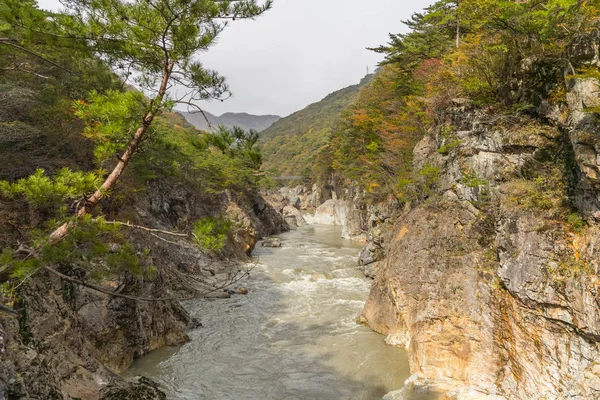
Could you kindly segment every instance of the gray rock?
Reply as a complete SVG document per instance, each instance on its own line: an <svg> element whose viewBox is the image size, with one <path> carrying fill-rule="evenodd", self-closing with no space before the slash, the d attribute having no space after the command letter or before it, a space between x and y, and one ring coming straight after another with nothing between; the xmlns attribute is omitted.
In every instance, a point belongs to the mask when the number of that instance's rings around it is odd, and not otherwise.
<svg viewBox="0 0 600 400"><path fill-rule="evenodd" d="M261 246L264 247L277 248L282 246L281 241L279 238L267 238L262 242Z"/></svg>
<svg viewBox="0 0 600 400"><path fill-rule="evenodd" d="M363 266L371 264L381 260L384 258L384 252L383 248L373 242L369 242L367 246L363 248L359 254L358 262L359 266Z"/></svg>
<svg viewBox="0 0 600 400"><path fill-rule="evenodd" d="M161 391L157 383L147 378L141 377L115 385L110 385L101 391L101 400L166 400L166 394Z"/></svg>
<svg viewBox="0 0 600 400"><path fill-rule="evenodd" d="M289 226L290 228L294 230L298 228L298 221L296 217L294 216L285 216L284 219Z"/></svg>
<svg viewBox="0 0 600 400"><path fill-rule="evenodd" d="M288 205L283 208L282 212L285 220L292 229L297 228L301 226L305 226L307 223L300 211L296 208Z"/></svg>
<svg viewBox="0 0 600 400"><path fill-rule="evenodd" d="M364 275L368 278L375 279L380 263L378 262L374 262L366 265L361 265L359 268Z"/></svg>

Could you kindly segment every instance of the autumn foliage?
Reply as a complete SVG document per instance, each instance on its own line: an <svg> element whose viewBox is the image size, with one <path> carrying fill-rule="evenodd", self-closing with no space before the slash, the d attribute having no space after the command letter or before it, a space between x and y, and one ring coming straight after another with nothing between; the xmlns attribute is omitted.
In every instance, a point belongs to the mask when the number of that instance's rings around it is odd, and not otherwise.
<svg viewBox="0 0 600 400"><path fill-rule="evenodd" d="M596 0L497 1L485 0L441 0L403 22L412 30L405 34L391 34L389 44L372 49L386 56L374 80L359 93L357 100L346 110L332 133L327 147L322 149L318 158L319 164L313 168L316 178L325 176L324 172L332 173L359 184L372 193L402 197L406 182L415 181L421 172L412 170L412 152L415 145L424 135L434 132L442 114L458 97L476 107L492 108L501 113L534 113L544 101L563 101L567 78L581 73L581 62L573 49L586 43L597 43L600 20L600 2ZM597 65L584 67L599 72Z"/></svg>

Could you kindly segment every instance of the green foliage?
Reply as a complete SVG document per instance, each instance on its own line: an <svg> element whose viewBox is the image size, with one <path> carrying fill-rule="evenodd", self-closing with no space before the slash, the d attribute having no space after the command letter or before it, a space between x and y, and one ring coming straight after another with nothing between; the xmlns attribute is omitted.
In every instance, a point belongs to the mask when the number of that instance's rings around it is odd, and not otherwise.
<svg viewBox="0 0 600 400"><path fill-rule="evenodd" d="M79 171L73 172L67 168L63 168L52 178L46 176L44 169L38 169L35 174L19 180L15 183L11 183L6 181L0 181L0 191L4 196L11 197L18 195L23 195L28 202L35 206L43 206L47 207L53 205L61 204L69 200L79 198L96 189L102 184L102 172L94 172L86 173Z"/></svg>
<svg viewBox="0 0 600 400"><path fill-rule="evenodd" d="M578 214L578 213L574 212L568 215L567 219L567 223L570 225L574 232L578 233L582 231L586 224L582 217Z"/></svg>
<svg viewBox="0 0 600 400"><path fill-rule="evenodd" d="M484 187L488 185L489 185L489 181L480 177L473 171L470 170L462 174L461 182L470 188L477 188Z"/></svg>
<svg viewBox="0 0 600 400"><path fill-rule="evenodd" d="M163 78L167 64L172 63L177 82L189 89L188 100L216 99L228 93L228 88L223 77L216 72L205 68L194 56L199 52L208 50L216 41L219 35L227 26L227 19L240 19L256 17L271 7L272 1L266 0L261 6L254 0L230 1L207 0L63 0L68 14L60 18L61 23L74 39L88 38L87 45L95 52L103 55L108 63L113 66L124 79L131 79L142 90L153 92ZM157 98L152 107L156 109L167 108L174 103L164 98Z"/></svg>
<svg viewBox="0 0 600 400"><path fill-rule="evenodd" d="M386 55L385 63L394 64L402 71L396 84L401 95L409 95L418 93L422 87L421 83L411 75L427 60L440 58L449 53L455 44L457 26L459 22L457 12L458 0L441 0L426 8L423 13L416 13L408 20L403 22L411 31L405 34L390 34L391 41L388 45L379 47L372 50Z"/></svg>
<svg viewBox="0 0 600 400"><path fill-rule="evenodd" d="M222 249L232 228L232 222L224 218L212 218L208 217L200 220L195 223L193 229L193 235L196 242L200 247L202 249L208 251L218 251Z"/></svg>
<svg viewBox="0 0 600 400"><path fill-rule="evenodd" d="M93 90L89 95L89 102L79 101L75 102L76 115L87 124L83 133L95 143L94 154L97 163L101 166L113 161L123 152L137 128L148 106L148 99L140 92L134 91L122 92L114 90L110 90L101 94Z"/></svg>
<svg viewBox="0 0 600 400"><path fill-rule="evenodd" d="M436 123L446 123L444 114L456 98L471 105L502 107L509 113L535 113L543 99L565 102L565 86L564 71L578 71L579 76L596 76L599 70L594 66L582 66L582 61L574 56L573 45L584 46L592 44L599 25L600 8L597 1L556 0L534 1L440 0L403 23L411 30L407 33L390 35L390 43L372 50L386 54L384 65L369 85L362 89L357 99L343 111L328 143L319 150L314 174L321 176L333 172L349 180L362 184L370 191L395 194L400 198L427 198L427 186L417 182L426 180L419 172L411 172L412 150L417 141ZM553 208L560 195L550 189L539 191L546 183L520 182L520 191L525 193L531 207ZM441 132L446 142L437 152L447 155L461 143L451 137L453 128L448 126L448 133ZM480 183L467 177L467 183L474 185ZM283 147L289 142L278 143Z"/></svg>
<svg viewBox="0 0 600 400"><path fill-rule="evenodd" d="M326 147L333 128L343 110L350 105L357 96L360 88L369 82L371 77L366 77L360 84L351 86L330 94L320 101L310 105L306 108L276 122L272 126L261 132L259 142L264 158L264 164L263 169L277 176L300 176L302 170L308 166L312 166ZM327 171L319 175L327 175Z"/></svg>
<svg viewBox="0 0 600 400"><path fill-rule="evenodd" d="M556 284L560 284L566 281L582 275L588 276L595 273L594 268L588 261L575 257L560 261L557 267L549 268L549 272L553 278L559 280L554 282Z"/></svg>
<svg viewBox="0 0 600 400"><path fill-rule="evenodd" d="M356 101L343 112L339 121L335 128L326 150L330 155L321 159L325 162L330 162L333 171L345 178L359 183L375 196L395 194L398 179L411 175L412 163L412 149L425 133L429 118L425 111L425 104L417 96L401 96L396 84L404 72L394 66L386 65L367 86L362 89Z"/></svg>
<svg viewBox="0 0 600 400"><path fill-rule="evenodd" d="M422 201L434 195L439 179L440 169L429 164L427 164L419 171L411 174L409 178L400 179L397 185L397 193L396 195L399 200L405 202Z"/></svg>
<svg viewBox="0 0 600 400"><path fill-rule="evenodd" d="M219 126L217 132L209 134L205 136L207 143L217 148L222 154L227 155L232 158L239 158L246 164L248 168L258 170L262 163L262 155L256 145L259 138L259 134L253 130L246 131L239 127L235 127L228 129L223 126Z"/></svg>
<svg viewBox="0 0 600 400"><path fill-rule="evenodd" d="M432 60L443 60L443 79L439 80L434 76L425 77L427 81L436 83L433 91L439 94L447 93L470 98L474 104L484 105L498 103L513 105L521 111L532 112L541 99L564 85L563 72L579 61L571 57L571 45L590 41L598 28L599 4L594 1L560 0L530 1L518 1L467 0L457 1L441 0L404 22L412 31L404 34L390 35L391 43L373 50L386 54L386 63L392 63L405 72L399 82L402 88L402 95L418 93L424 86L415 75L421 66Z"/></svg>
<svg viewBox="0 0 600 400"><path fill-rule="evenodd" d="M549 174L545 176L534 177L530 179L516 179L507 183L504 185L507 195L503 197L503 201L508 205L530 211L549 211L558 215L563 214L568 202L565 194L562 180L560 175L556 174Z"/></svg>
<svg viewBox="0 0 600 400"><path fill-rule="evenodd" d="M155 267L151 266L147 251L138 256L137 252L126 240L117 224L109 224L101 218L94 219L88 215L84 219L77 221L75 229L71 230L65 239L57 243L49 243L47 232L40 230L31 231L31 240L37 251L37 256L23 259L16 256L15 252L10 249L4 249L0 256L0 273L6 268L10 268L12 278L18 281L23 281L46 264L58 269L78 269L88 272L91 278L99 280L128 273L148 277L152 277L155 272Z"/></svg>
<svg viewBox="0 0 600 400"><path fill-rule="evenodd" d="M447 155L461 144L461 140L451 140L453 141L449 141L438 149L438 153L442 154L443 155Z"/></svg>
<svg viewBox="0 0 600 400"><path fill-rule="evenodd" d="M0 300L7 306L13 308L16 298L14 291L14 286L9 282L5 282L0 285ZM3 265L1 258L1 253L0 256L0 265Z"/></svg>
<svg viewBox="0 0 600 400"><path fill-rule="evenodd" d="M507 104L529 104L536 106L540 100L564 84L563 71L578 62L574 59L570 59L570 46L594 32L597 28L599 9L597 2L585 2L574 0L556 0L513 2L508 0L496 2L485 0L467 0L461 3L460 12L462 18L469 21L474 33L465 37L466 47L457 52L456 66L469 73L471 81L480 81L486 88L487 96L480 90L466 91L475 96L480 94Z"/></svg>
<svg viewBox="0 0 600 400"><path fill-rule="evenodd" d="M90 162L92 145L97 165L113 168L119 159L127 163L134 152L140 149L144 157L130 159L140 181L163 175L184 177L202 184L205 191L218 191L235 186L241 190L256 184L253 174L260 167L261 155L256 150L257 133L232 130L234 140L225 155L219 152L216 145L187 126L177 126L166 115L177 102L157 88L177 85L188 89L186 101L217 99L230 93L223 78L197 61L196 55L212 46L230 19L254 18L270 7L272 2L203 0L64 0L65 13L50 13L38 9L35 1L3 0L0 4L0 108L0 152L23 153L20 164L46 166L51 168L4 173L10 181L0 183L1 202L28 207L31 222L20 234L32 251L31 255L23 257L23 249L14 251L5 246L1 257L0 275L11 273L12 278L22 280L46 264L64 270L82 269L95 279L127 273L149 275L152 271L147 253L140 256L119 232L117 225L106 223L103 219L77 218L73 214L88 193L97 190L104 183L104 171L89 172L93 167ZM202 238L201 243L215 249L227 224L218 223L214 228L216 239ZM65 222L69 234L60 240L49 242L47 234ZM132 145L136 132L145 133L141 146ZM42 157L42 162L27 159L32 153ZM58 148L49 160L43 159L53 147ZM34 153L31 144L43 147ZM104 187L113 189L114 180ZM27 200L9 202L7 198Z"/></svg>
<svg viewBox="0 0 600 400"><path fill-rule="evenodd" d="M256 144L258 134L252 131L246 132L238 128L229 130L223 127L215 134L202 133L190 126L180 114L172 113L164 113L155 123L139 156L131 162L138 185L143 185L146 181L160 177L173 177L181 179L207 193L220 193L226 189L241 191L256 188L260 183L260 176L256 173L260 167L262 156ZM222 144L224 140L230 142L225 148Z"/></svg>

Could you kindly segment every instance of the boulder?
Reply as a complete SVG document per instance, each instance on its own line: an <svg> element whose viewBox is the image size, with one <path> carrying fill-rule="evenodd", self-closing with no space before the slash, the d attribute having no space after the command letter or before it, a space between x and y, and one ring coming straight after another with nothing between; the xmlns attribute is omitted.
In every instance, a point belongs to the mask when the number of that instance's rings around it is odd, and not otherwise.
<svg viewBox="0 0 600 400"><path fill-rule="evenodd" d="M359 266L365 266L374 263L383 259L384 257L384 251L381 246L378 245L373 242L369 242L366 247L362 249L359 255L359 259L358 260Z"/></svg>
<svg viewBox="0 0 600 400"><path fill-rule="evenodd" d="M285 220L292 229L302 226L308 225L300 211L296 208L288 205L283 208L282 212Z"/></svg>
<svg viewBox="0 0 600 400"><path fill-rule="evenodd" d="M293 207L300 208L301 204L301 200L299 195L297 194L295 189L293 189L286 187L284 187L280 189L280 193L288 203L289 205Z"/></svg>
<svg viewBox="0 0 600 400"><path fill-rule="evenodd" d="M281 247L281 240L278 238L267 238L269 239L265 239L262 243L262 247L267 247L276 248Z"/></svg>
<svg viewBox="0 0 600 400"><path fill-rule="evenodd" d="M111 385L103 390L101 394L101 400L122 400L126 399L145 400L166 400L166 394L160 390L158 384L145 377L140 377L125 383L121 383L117 385Z"/></svg>
<svg viewBox="0 0 600 400"><path fill-rule="evenodd" d="M293 230L298 228L298 223L296 217L292 216L285 216L284 219L291 229L293 229Z"/></svg>
<svg viewBox="0 0 600 400"><path fill-rule="evenodd" d="M368 278L375 279L378 268L379 268L380 262L375 262L369 264L363 265L362 264L359 268L364 275Z"/></svg>

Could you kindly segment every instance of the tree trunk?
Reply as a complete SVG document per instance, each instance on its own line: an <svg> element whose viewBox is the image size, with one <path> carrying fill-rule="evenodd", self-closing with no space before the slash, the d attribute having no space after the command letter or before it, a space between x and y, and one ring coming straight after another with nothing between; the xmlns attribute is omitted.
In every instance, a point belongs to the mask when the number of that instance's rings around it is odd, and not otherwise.
<svg viewBox="0 0 600 400"><path fill-rule="evenodd" d="M460 6L459 1L456 1L456 48L458 49L460 45L460 25L459 8Z"/></svg>
<svg viewBox="0 0 600 400"><path fill-rule="evenodd" d="M145 114L142 123L136 131L134 136L129 143L125 151L112 171L98 190L90 197L87 200L77 213L77 218L82 218L92 210L99 202L115 185L125 169L151 124L155 116L155 112L152 108ZM152 106L156 104L158 108L163 100L166 93L167 87L174 65L170 63L166 65L159 90L157 95L153 100ZM60 241L68 234L75 224L71 221L62 225L50 234L50 242L53 243Z"/></svg>

